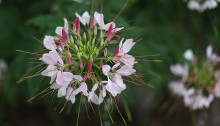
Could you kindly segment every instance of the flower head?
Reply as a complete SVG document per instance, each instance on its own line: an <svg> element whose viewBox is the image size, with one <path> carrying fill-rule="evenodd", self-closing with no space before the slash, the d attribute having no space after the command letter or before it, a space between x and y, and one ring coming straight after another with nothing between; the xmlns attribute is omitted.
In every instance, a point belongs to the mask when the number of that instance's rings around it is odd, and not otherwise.
<svg viewBox="0 0 220 126"><path fill-rule="evenodd" d="M207 9L213 9L217 7L219 0L188 0L188 8L191 10L197 10L198 12L202 12L206 10Z"/></svg>
<svg viewBox="0 0 220 126"><path fill-rule="evenodd" d="M123 27L117 28L115 23L111 22L106 24L104 22L104 15L97 12L96 11L92 17L87 11L82 14L82 16L76 13L76 17L74 21L67 21L67 19L64 19L64 27L58 26L55 31L56 35L54 36L45 36L44 41L44 46L50 51L44 53L40 59L47 67L40 74L44 76L50 77L50 89L57 90L57 97L64 97L67 101L71 101L71 103L75 103L78 94L80 94L87 98L89 102L93 102L95 104L100 105L108 95L109 94L114 97L115 97L128 87L124 82L123 78L131 76L137 72L134 68L134 64L137 63L135 58L132 55L128 54L132 48L136 43L131 39L121 39L119 35L118 36L118 31L123 29ZM117 46L114 52L111 52L109 48L114 48L115 41L117 41L116 46ZM122 40L119 42L118 43L118 38ZM114 38L117 34L117 39Z"/></svg>
<svg viewBox="0 0 220 126"><path fill-rule="evenodd" d="M194 110L199 109L208 108L213 100L214 100L214 97L220 97L220 92L219 69L217 65L219 62L219 56L212 51L212 46L209 45L207 48L206 53L207 58L204 60L200 60L202 61L196 59L191 50L187 50L184 54L185 59L191 62L188 63L190 64L180 65L182 64L171 65L170 69L172 73L180 78L180 80L179 81L175 81L170 83L170 88L173 93L174 94L180 97L183 97L184 102L185 106L186 106Z"/></svg>

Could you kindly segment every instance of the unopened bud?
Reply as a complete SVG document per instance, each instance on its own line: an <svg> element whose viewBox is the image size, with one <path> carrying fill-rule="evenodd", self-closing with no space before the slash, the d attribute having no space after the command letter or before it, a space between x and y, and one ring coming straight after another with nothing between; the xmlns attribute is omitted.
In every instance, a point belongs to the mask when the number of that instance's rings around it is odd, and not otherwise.
<svg viewBox="0 0 220 126"><path fill-rule="evenodd" d="M63 28L62 30L62 40L65 45L66 42L66 32Z"/></svg>
<svg viewBox="0 0 220 126"><path fill-rule="evenodd" d="M67 62L70 68L71 68L72 64L71 58L71 54L68 50L67 55Z"/></svg>
<svg viewBox="0 0 220 126"><path fill-rule="evenodd" d="M90 44L90 43L88 40L87 45L88 48Z"/></svg>
<svg viewBox="0 0 220 126"><path fill-rule="evenodd" d="M86 43L86 33L84 31L83 36L83 38Z"/></svg>
<svg viewBox="0 0 220 126"><path fill-rule="evenodd" d="M83 66L83 62L82 59L80 59L79 64L79 65L82 70Z"/></svg>
<svg viewBox="0 0 220 126"><path fill-rule="evenodd" d="M97 27L95 25L94 30L94 34L96 37L97 33Z"/></svg>
<svg viewBox="0 0 220 126"><path fill-rule="evenodd" d="M112 39L113 35L113 31L112 33L113 28L113 24L111 24L108 30L107 34L107 38L106 38L108 42Z"/></svg>
<svg viewBox="0 0 220 126"><path fill-rule="evenodd" d="M101 70L103 66L103 61L101 60L100 59L99 66Z"/></svg>
<svg viewBox="0 0 220 126"><path fill-rule="evenodd" d="M91 57L88 61L88 73L91 74L92 68L92 61Z"/></svg>
<svg viewBox="0 0 220 126"><path fill-rule="evenodd" d="M92 43L92 47L96 46L95 45L95 38L93 38Z"/></svg>
<svg viewBox="0 0 220 126"><path fill-rule="evenodd" d="M82 47L83 46L82 41L79 41L79 46Z"/></svg>
<svg viewBox="0 0 220 126"><path fill-rule="evenodd" d="M104 44L104 39L102 37L100 44L101 48Z"/></svg>
<svg viewBox="0 0 220 126"><path fill-rule="evenodd" d="M80 24L79 17L77 17L75 21L76 33L79 34L80 30Z"/></svg>
<svg viewBox="0 0 220 126"><path fill-rule="evenodd" d="M78 58L81 59L81 53L77 53Z"/></svg>
<svg viewBox="0 0 220 126"><path fill-rule="evenodd" d="M106 58L108 51L108 49L106 47L104 50L104 55Z"/></svg>
<svg viewBox="0 0 220 126"><path fill-rule="evenodd" d="M77 52L79 49L77 45L74 46L74 47Z"/></svg>
<svg viewBox="0 0 220 126"><path fill-rule="evenodd" d="M90 28L93 29L95 25L95 20L93 16L91 20Z"/></svg>
<svg viewBox="0 0 220 126"><path fill-rule="evenodd" d="M114 51L113 57L114 56L116 56L119 52L119 46L117 46Z"/></svg>
<svg viewBox="0 0 220 126"><path fill-rule="evenodd" d="M96 52L96 56L100 55L99 54L99 50L94 51Z"/></svg>
<svg viewBox="0 0 220 126"><path fill-rule="evenodd" d="M70 42L74 43L74 40L71 34L70 36Z"/></svg>

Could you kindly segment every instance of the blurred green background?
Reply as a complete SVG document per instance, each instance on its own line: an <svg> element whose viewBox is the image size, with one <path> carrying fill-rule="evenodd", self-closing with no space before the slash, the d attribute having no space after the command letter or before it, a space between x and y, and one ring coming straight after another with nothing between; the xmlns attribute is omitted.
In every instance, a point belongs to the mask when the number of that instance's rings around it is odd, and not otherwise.
<svg viewBox="0 0 220 126"><path fill-rule="evenodd" d="M205 55L205 49L208 44L212 44L215 48L215 52L220 52L220 36L219 32L220 28L220 7L212 10L208 10L202 13L189 10L186 5L182 0L130 0L116 21L117 26L122 25L129 29L120 34L126 38L141 38L141 41L137 43L130 54L138 55L161 54L157 57L148 57L154 60L162 60L162 63L154 62L140 62L137 66L140 70L138 71L146 82L154 86L153 87L143 86L137 86L129 83L125 92L127 96L120 96L118 100L119 106L122 113L129 126L189 126L193 125L206 126L219 126L219 116L220 110L218 100L207 110L203 111L199 111L193 112L183 106L183 102L174 106L174 100L167 89L168 82L174 79L169 70L169 66L174 63L183 61L183 52L187 49L191 48L199 57ZM92 4L82 4L69 0L1 0L0 9L0 59L3 59L7 64L7 70L2 74L4 78L0 80L0 126L71 126L76 124L78 105L72 105L70 110L66 110L60 114L59 110L55 110L57 102L52 102L50 94L40 99L36 99L31 102L26 102L44 87L48 82L41 82L39 77L19 83L15 83L24 76L29 75L28 71L36 65L36 64L27 59L34 56L15 51L20 50L35 52L43 49L42 41L45 35L54 35L55 27L63 25L63 17L73 21L75 17L75 12L81 14L85 11L92 11ZM126 0L103 0L103 12L106 21L112 21L126 3ZM90 120L88 118L86 112L80 114L79 125L88 125L95 126L100 125L99 118L95 116L91 110L89 110ZM122 120L117 111L112 113L116 126L124 125ZM101 4L99 0L94 0L94 6L93 10L100 12L101 8ZM110 126L110 120L104 116L103 120L104 125ZM199 124L199 119L203 119L204 123ZM105 111L100 111L104 115Z"/></svg>

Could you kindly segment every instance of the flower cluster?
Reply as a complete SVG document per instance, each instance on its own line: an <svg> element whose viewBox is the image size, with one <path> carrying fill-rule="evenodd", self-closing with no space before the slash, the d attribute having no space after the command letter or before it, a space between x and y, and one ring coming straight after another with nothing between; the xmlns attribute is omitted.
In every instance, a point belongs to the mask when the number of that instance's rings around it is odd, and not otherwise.
<svg viewBox="0 0 220 126"><path fill-rule="evenodd" d="M133 66L136 62L135 58L131 55L128 54L129 52L135 44L132 39L127 39L125 40L118 35L117 33L123 29L124 27L117 28L115 23L111 22L106 24L104 21L104 15L97 12L94 13L94 16L90 16L88 12L84 12L82 16L76 13L75 21L67 21L67 19L64 19L64 26L57 27L55 31L56 35L54 36L45 36L43 43L44 45L50 52L46 53L40 58L47 67L40 75L46 76L51 78L50 83L50 88L53 90L58 90L57 97L64 97L68 101L75 102L76 96L77 94L81 94L85 96L88 100L88 102L92 102L98 105L102 103L105 97L109 94L114 97L121 93L122 91L126 89L126 85L123 80L123 77L127 77L133 75L136 71ZM115 51L109 51L112 47Z"/></svg>
<svg viewBox="0 0 220 126"><path fill-rule="evenodd" d="M207 108L209 107L215 96L216 97L220 97L220 67L219 69L220 57L216 55L218 54L213 53L213 51L212 46L209 45L206 50L206 54L207 58L203 61L199 62L195 55L193 54L192 50L187 50L184 54L185 59L189 61L190 62L182 66L181 64L171 65L170 69L173 74L181 78L179 79L181 80L171 82L169 86L172 92L176 95L180 97L183 97L183 99L185 106L189 107L194 110L198 109Z"/></svg>
<svg viewBox="0 0 220 126"><path fill-rule="evenodd" d="M188 8L191 10L197 10L198 12L202 12L206 10L207 9L213 9L217 7L218 3L219 1L220 3L220 0L189 0L188 3Z"/></svg>

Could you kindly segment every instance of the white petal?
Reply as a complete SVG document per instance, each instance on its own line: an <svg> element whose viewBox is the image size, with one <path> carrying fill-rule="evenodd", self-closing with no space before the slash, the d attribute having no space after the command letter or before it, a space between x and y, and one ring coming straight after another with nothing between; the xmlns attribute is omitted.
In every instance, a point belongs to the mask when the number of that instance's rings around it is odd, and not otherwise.
<svg viewBox="0 0 220 126"><path fill-rule="evenodd" d="M44 62L49 65L56 65L57 63L56 59L53 58L53 56L52 58L50 54L46 53L47 54L43 54L42 58L43 62Z"/></svg>
<svg viewBox="0 0 220 126"><path fill-rule="evenodd" d="M69 85L70 81L65 81L63 77L62 72L59 71L57 75L56 82L57 84L61 86L65 86Z"/></svg>
<svg viewBox="0 0 220 126"><path fill-rule="evenodd" d="M130 66L128 67L133 67L134 64L138 62L135 62L135 58L133 56L126 54L125 53L124 57L121 58L121 59L125 65Z"/></svg>
<svg viewBox="0 0 220 126"><path fill-rule="evenodd" d="M169 85L169 87L173 94L174 94L181 97L185 95L186 93L186 88L184 86L183 82L179 82L175 81L173 83L172 81Z"/></svg>
<svg viewBox="0 0 220 126"><path fill-rule="evenodd" d="M106 95L106 88L104 86L100 92L98 102L100 104L103 102Z"/></svg>
<svg viewBox="0 0 220 126"><path fill-rule="evenodd" d="M119 44L119 49L121 49L122 47L122 45L124 38L122 38ZM120 51L121 50L119 50L119 51Z"/></svg>
<svg viewBox="0 0 220 126"><path fill-rule="evenodd" d="M80 82L84 80L83 79L80 75L73 75L73 78L78 81Z"/></svg>
<svg viewBox="0 0 220 126"><path fill-rule="evenodd" d="M90 22L90 16L88 12L86 11L85 11L82 16L82 17L85 21L88 26Z"/></svg>
<svg viewBox="0 0 220 126"><path fill-rule="evenodd" d="M54 37L50 36L45 36L44 40L43 41L45 47L50 50L55 50L57 48L54 41Z"/></svg>
<svg viewBox="0 0 220 126"><path fill-rule="evenodd" d="M64 64L63 61L59 55L55 50L50 51L49 53L53 59L60 63L62 66Z"/></svg>
<svg viewBox="0 0 220 126"><path fill-rule="evenodd" d="M56 75L52 75L54 76L51 76L50 84L54 83L55 79L56 79Z"/></svg>
<svg viewBox="0 0 220 126"><path fill-rule="evenodd" d="M64 29L67 35L68 35L68 31L69 27L68 22L66 18L64 18ZM61 37L62 35L62 30L61 32Z"/></svg>
<svg viewBox="0 0 220 126"><path fill-rule="evenodd" d="M188 8L191 10L197 10L201 7L200 6L198 2L194 0L190 0L188 3Z"/></svg>
<svg viewBox="0 0 220 126"><path fill-rule="evenodd" d="M58 26L55 31L56 34L60 36L62 36L62 31L63 27L59 26Z"/></svg>
<svg viewBox="0 0 220 126"><path fill-rule="evenodd" d="M98 85L99 84L95 84L92 89L90 93L89 91L88 100L88 102L92 101L94 103L98 105L99 103L98 101L98 97L95 93L96 89L97 91Z"/></svg>
<svg viewBox="0 0 220 126"><path fill-rule="evenodd" d="M108 78L108 82L106 86L106 90L108 90L111 94L113 97L114 97L121 92L121 90L119 86L114 83Z"/></svg>
<svg viewBox="0 0 220 126"><path fill-rule="evenodd" d="M83 82L79 85L81 86L79 87L81 92L86 96L88 96L88 90L87 86L85 82Z"/></svg>
<svg viewBox="0 0 220 126"><path fill-rule="evenodd" d="M52 89L57 89L61 88L61 86L55 83L54 83L49 87Z"/></svg>
<svg viewBox="0 0 220 126"><path fill-rule="evenodd" d="M124 76L129 76L136 72L136 70L131 67L130 67L126 65L123 66L118 70L115 72L117 73Z"/></svg>
<svg viewBox="0 0 220 126"><path fill-rule="evenodd" d="M58 97L62 97L66 95L66 87L64 86L62 87L58 90L57 98Z"/></svg>
<svg viewBox="0 0 220 126"><path fill-rule="evenodd" d="M108 76L108 73L111 69L112 68L108 65L103 65L102 68L103 74L107 76Z"/></svg>
<svg viewBox="0 0 220 126"><path fill-rule="evenodd" d="M113 22L109 22L111 23L106 23L108 24L104 25L103 30L108 31L109 28L112 23L112 27L114 30L115 26L115 23Z"/></svg>
<svg viewBox="0 0 220 126"><path fill-rule="evenodd" d="M67 90L67 92L66 97L65 97L68 102L70 99L73 105L75 102L75 94L73 88L69 87Z"/></svg>
<svg viewBox="0 0 220 126"><path fill-rule="evenodd" d="M183 77L185 79L188 75L188 67L189 66L185 65L184 66L180 64L175 64L177 65L172 65L170 66L170 70L174 75Z"/></svg>
<svg viewBox="0 0 220 126"><path fill-rule="evenodd" d="M112 70L113 70L120 66L120 63L116 63L112 68Z"/></svg>
<svg viewBox="0 0 220 126"><path fill-rule="evenodd" d="M62 77L64 81L70 81L68 82L72 81L73 77L73 74L69 72L62 72Z"/></svg>
<svg viewBox="0 0 220 126"><path fill-rule="evenodd" d="M117 32L125 28L123 27L119 28L117 28L113 29L113 32Z"/></svg>
<svg viewBox="0 0 220 126"><path fill-rule="evenodd" d="M95 18L97 23L98 23L100 28L103 29L104 27L104 18L103 14L101 14L97 12L95 12L94 15Z"/></svg>
<svg viewBox="0 0 220 126"><path fill-rule="evenodd" d="M81 92L86 96L88 96L88 90L87 86L85 82L81 82L83 83L80 83L80 87L77 89L76 90L77 94L76 92L77 95L80 91Z"/></svg>
<svg viewBox="0 0 220 126"><path fill-rule="evenodd" d="M85 19L81 17L78 13L75 13L76 17L78 17L81 23L82 23L85 27L86 23Z"/></svg>
<svg viewBox="0 0 220 126"><path fill-rule="evenodd" d="M220 97L220 80L218 80L215 84L214 89L215 90L213 90L216 97Z"/></svg>
<svg viewBox="0 0 220 126"><path fill-rule="evenodd" d="M190 61L194 59L195 58L193 53L191 49L189 49L184 52L184 57L185 59Z"/></svg>
<svg viewBox="0 0 220 126"><path fill-rule="evenodd" d="M133 39L128 39L123 43L122 48L122 49L124 53L128 53L135 44L133 41Z"/></svg>
<svg viewBox="0 0 220 126"><path fill-rule="evenodd" d="M123 82L123 80L120 74L114 74L112 78L111 77L112 82L116 84L120 89L121 91L120 92L125 89L126 89L126 86Z"/></svg>

